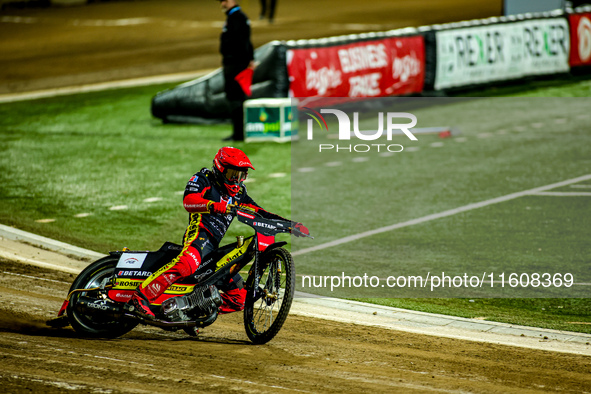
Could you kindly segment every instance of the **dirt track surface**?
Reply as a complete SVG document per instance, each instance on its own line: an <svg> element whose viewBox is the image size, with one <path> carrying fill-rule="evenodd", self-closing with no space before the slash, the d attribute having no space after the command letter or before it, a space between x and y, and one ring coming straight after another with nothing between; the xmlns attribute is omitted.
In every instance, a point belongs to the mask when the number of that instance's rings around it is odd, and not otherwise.
<svg viewBox="0 0 591 394"><path fill-rule="evenodd" d="M440 338L290 315L280 334L267 345L255 346L249 343L243 328L241 314L223 316L196 339L147 327L139 327L118 340L91 340L78 338L71 329L51 329L43 323L56 314L74 277L70 274L34 267L0 258L0 386L3 392L25 392L48 393L70 391L101 393L114 392L366 392L419 391L519 392L552 391L579 392L591 391L591 357ZM223 19L216 2L207 0L146 0L96 3L83 7L40 9L10 9L0 12L0 93L20 92L214 68L219 65L218 38ZM421 25L500 15L502 1L475 2L471 0L376 0L369 2L354 0L329 1L303 0L279 2L276 23L272 25L257 20L258 6L255 0L243 0L242 4L253 20L253 40L256 47L272 40L309 38Z"/></svg>
<svg viewBox="0 0 591 394"><path fill-rule="evenodd" d="M586 392L591 386L591 358L587 357L419 335L356 325L348 325L324 320L290 316L280 334L267 345L256 346L249 343L243 328L241 313L223 316L194 340L181 331L176 333L141 326L121 338L113 340L93 340L78 338L71 328L51 329L43 323L55 315L73 279L73 275L12 262L0 258L0 385L5 393L30 391L48 393L76 390L82 392L274 392L386 392L397 391L525 392L545 391Z"/></svg>
<svg viewBox="0 0 591 394"><path fill-rule="evenodd" d="M144 0L99 2L83 6L64 8L35 8L23 9L9 8L0 12L0 94L30 91L173 73L190 72L219 67L221 58L218 52L219 36L225 17L220 10L218 2L211 0ZM275 24L258 19L259 5L258 0L242 0L241 4L253 22L253 44L257 47L274 40L305 39L440 23L500 15L502 11L502 1L444 0L373 0L369 2L354 0L291 0L278 2Z"/></svg>

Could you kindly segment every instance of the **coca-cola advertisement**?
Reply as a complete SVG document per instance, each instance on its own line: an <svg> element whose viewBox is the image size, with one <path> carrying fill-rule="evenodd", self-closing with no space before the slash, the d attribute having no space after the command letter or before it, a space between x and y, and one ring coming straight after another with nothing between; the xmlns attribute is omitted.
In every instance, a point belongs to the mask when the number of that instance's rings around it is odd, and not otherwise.
<svg viewBox="0 0 591 394"><path fill-rule="evenodd" d="M570 63L571 66L580 66L591 65L591 13L584 13L582 14L571 14L570 17L571 42Z"/></svg>
<svg viewBox="0 0 591 394"><path fill-rule="evenodd" d="M394 37L375 40L323 47L289 49L287 53L287 66L290 82L290 97L376 97L419 93L423 90L425 74L425 44L422 36L412 36L410 37Z"/></svg>

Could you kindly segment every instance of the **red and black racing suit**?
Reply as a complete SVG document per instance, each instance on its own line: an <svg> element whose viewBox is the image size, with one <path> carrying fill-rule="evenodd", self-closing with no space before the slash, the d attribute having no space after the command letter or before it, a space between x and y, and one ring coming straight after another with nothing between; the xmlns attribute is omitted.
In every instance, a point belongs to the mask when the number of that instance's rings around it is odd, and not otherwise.
<svg viewBox="0 0 591 394"><path fill-rule="evenodd" d="M183 240L183 248L179 256L144 281L138 289L151 303L159 303L158 299L170 285L178 280L193 274L199 269L207 270L207 267L200 267L201 263L206 255L217 248L234 218L232 214L223 214L209 213L209 206L212 202L216 203L224 201L253 209L266 218L275 219L286 219L264 210L248 195L245 186L233 197L229 197L225 192L225 187L218 184L213 173L208 168L204 168L190 179L186 186L183 201L184 208L189 212L189 222ZM226 286L220 288L223 292L222 296L223 304L220 308L220 313L228 313L243 310L246 292L242 287L242 277L237 273Z"/></svg>

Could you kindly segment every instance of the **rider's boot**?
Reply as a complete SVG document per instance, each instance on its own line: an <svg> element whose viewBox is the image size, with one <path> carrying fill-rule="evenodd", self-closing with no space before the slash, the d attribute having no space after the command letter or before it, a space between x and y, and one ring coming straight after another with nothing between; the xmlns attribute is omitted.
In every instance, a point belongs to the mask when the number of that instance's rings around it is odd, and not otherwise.
<svg viewBox="0 0 591 394"><path fill-rule="evenodd" d="M192 274L198 267L201 261L200 254L197 249L189 246L179 257L149 277L139 286L129 302L134 308L134 313L140 317L151 320L155 319L155 314L151 311L150 306L177 280Z"/></svg>
<svg viewBox="0 0 591 394"><path fill-rule="evenodd" d="M155 318L155 314L150 310L150 303L147 299L144 294L142 294L138 289L133 295L129 303L134 308L133 311L134 314L145 319L152 320Z"/></svg>
<svg viewBox="0 0 591 394"><path fill-rule="evenodd" d="M151 311L150 306L159 296L163 294L170 285L179 278L182 277L177 273L165 271L165 273L155 278L146 285L144 285L147 281L141 284L140 285L132 297L130 303L134 308L134 313L145 319L153 320L155 318L155 314Z"/></svg>
<svg viewBox="0 0 591 394"><path fill-rule="evenodd" d="M220 295L223 302L218 310L219 314L225 314L244 310L245 301L247 293L246 289L244 289L244 283L242 277L237 273L230 281L226 287L222 288L223 293Z"/></svg>
<svg viewBox="0 0 591 394"><path fill-rule="evenodd" d="M244 306L247 292L246 289L232 289L234 290L229 290L221 294L220 295L223 301L222 305L218 308L219 314L224 314L241 311L244 309Z"/></svg>

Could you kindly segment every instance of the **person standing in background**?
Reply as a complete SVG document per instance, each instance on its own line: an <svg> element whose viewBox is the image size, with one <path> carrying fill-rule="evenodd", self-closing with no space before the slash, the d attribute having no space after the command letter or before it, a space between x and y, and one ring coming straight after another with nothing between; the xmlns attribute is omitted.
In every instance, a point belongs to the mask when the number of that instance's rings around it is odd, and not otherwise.
<svg viewBox="0 0 591 394"><path fill-rule="evenodd" d="M250 22L248 18L242 11L236 0L219 0L222 11L226 14L227 18L220 37L220 52L222 56L222 61L224 80L224 89L226 97L230 104L231 116L233 131L232 135L224 139L226 141L244 141L244 135L243 124L244 120L243 107L244 102L247 98L247 93L236 79L237 76L245 71L250 71L250 78L254 69L254 50L251 40L251 33Z"/></svg>
<svg viewBox="0 0 591 394"><path fill-rule="evenodd" d="M269 0L269 10L268 15L269 23L273 23L276 5L277 0ZM265 19L266 16L267 18L267 0L260 0L261 8L260 19Z"/></svg>

